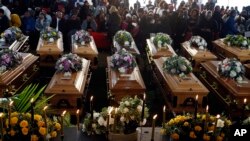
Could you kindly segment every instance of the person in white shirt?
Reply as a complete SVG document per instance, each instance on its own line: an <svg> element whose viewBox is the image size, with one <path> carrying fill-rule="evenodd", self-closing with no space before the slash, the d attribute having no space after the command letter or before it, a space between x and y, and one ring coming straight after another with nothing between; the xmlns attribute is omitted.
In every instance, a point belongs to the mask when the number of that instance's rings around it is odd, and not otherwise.
<svg viewBox="0 0 250 141"><path fill-rule="evenodd" d="M10 10L5 6L2 4L1 0L0 1L0 8L4 10L4 14L6 15L9 20L11 20L11 15L10 17L11 13Z"/></svg>

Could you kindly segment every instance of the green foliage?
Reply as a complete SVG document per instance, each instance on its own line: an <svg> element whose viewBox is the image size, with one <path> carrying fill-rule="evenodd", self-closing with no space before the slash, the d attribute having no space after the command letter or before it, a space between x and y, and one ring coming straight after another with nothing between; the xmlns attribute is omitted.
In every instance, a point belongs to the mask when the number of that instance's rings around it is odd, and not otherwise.
<svg viewBox="0 0 250 141"><path fill-rule="evenodd" d="M155 46L161 48L162 47L166 47L167 49L167 45L171 45L172 41L171 37L167 34L163 33L157 33L155 37L153 38L153 42Z"/></svg>
<svg viewBox="0 0 250 141"><path fill-rule="evenodd" d="M128 42L128 46L131 46L131 44L133 40L133 39L132 35L128 32L124 30L121 30L119 31L115 34L114 39L119 45L123 47L124 46L126 46L125 42Z"/></svg>
<svg viewBox="0 0 250 141"><path fill-rule="evenodd" d="M231 46L235 46L243 48L248 49L250 48L250 39L248 39L245 37L241 35L227 35L225 39L224 38L224 43Z"/></svg>

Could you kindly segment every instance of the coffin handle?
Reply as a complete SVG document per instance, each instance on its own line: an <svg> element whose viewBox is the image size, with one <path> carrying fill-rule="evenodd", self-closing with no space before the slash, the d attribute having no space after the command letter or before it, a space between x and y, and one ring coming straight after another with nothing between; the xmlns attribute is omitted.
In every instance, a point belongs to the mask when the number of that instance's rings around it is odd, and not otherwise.
<svg viewBox="0 0 250 141"><path fill-rule="evenodd" d="M215 82L213 82L211 86L214 90L217 90L218 88L218 84Z"/></svg>
<svg viewBox="0 0 250 141"><path fill-rule="evenodd" d="M37 64L33 65L33 71L35 71L35 72L39 70L39 68Z"/></svg>
<svg viewBox="0 0 250 141"><path fill-rule="evenodd" d="M29 78L27 73L25 73L22 77L22 81L24 82L28 81L30 77Z"/></svg>

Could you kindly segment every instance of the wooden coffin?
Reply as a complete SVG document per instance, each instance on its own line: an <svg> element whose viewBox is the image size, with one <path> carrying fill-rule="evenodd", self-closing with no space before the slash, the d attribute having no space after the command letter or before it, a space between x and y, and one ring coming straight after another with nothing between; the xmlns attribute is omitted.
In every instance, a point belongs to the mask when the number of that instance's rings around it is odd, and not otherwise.
<svg viewBox="0 0 250 141"><path fill-rule="evenodd" d="M91 42L86 44L87 45L83 45L77 44L72 42L72 53L76 54L80 56L89 60L91 60L91 62L93 65L97 65L98 64L93 64L95 61L93 60L97 59L98 55L98 51L96 45L92 36L91 37Z"/></svg>
<svg viewBox="0 0 250 141"><path fill-rule="evenodd" d="M198 48L191 46L190 45L188 41L185 42L181 44L182 48L182 52L183 56L187 58L191 63L192 61L193 69L195 72L199 71L200 63L211 60L217 60L217 57L212 53L208 50L199 50Z"/></svg>
<svg viewBox="0 0 250 141"><path fill-rule="evenodd" d="M245 64L244 67L245 65L246 72L247 73L245 73L247 78L250 79L250 64Z"/></svg>
<svg viewBox="0 0 250 141"><path fill-rule="evenodd" d="M40 65L43 66L54 66L57 60L63 53L63 44L62 37L60 34L60 38L55 41L56 42L48 43L48 42L43 40L40 38L38 43L36 51L39 56L40 56Z"/></svg>
<svg viewBox="0 0 250 141"><path fill-rule="evenodd" d="M154 59L153 63L154 67L154 71L159 82L164 91L164 95L163 96L165 99L166 103L176 111L181 112L185 109L185 111L188 111L193 110L194 102L195 104L195 98L197 94L199 96L198 101L199 108L203 108L205 103L206 105L206 97L209 92L208 90L199 80L193 73L191 73L185 78L181 78L177 75L173 75L166 72L162 69L164 61L167 57L160 57L162 58Z"/></svg>
<svg viewBox="0 0 250 141"><path fill-rule="evenodd" d="M221 103L227 108L225 109L230 111L230 106L234 104L236 102L239 104L237 105L242 105L243 103L244 98L250 99L250 80L246 78L245 77L243 83L239 83L229 78L221 77L217 71L218 61L207 61L209 62L201 63L201 69L200 78L201 80L217 98L218 99L222 102Z"/></svg>
<svg viewBox="0 0 250 141"><path fill-rule="evenodd" d="M148 54L149 58L158 59L156 58L165 57L169 57L175 55L176 55L176 54L172 47L170 46L168 46L168 49L160 49L160 50L155 47L155 46L150 39L145 40L147 41L148 50Z"/></svg>
<svg viewBox="0 0 250 141"><path fill-rule="evenodd" d="M214 41L213 40L214 52L220 59L229 58L235 58L244 63L245 62L250 61L250 50L248 49L242 49L238 47L232 47L227 45L223 43L223 39L219 39Z"/></svg>
<svg viewBox="0 0 250 141"><path fill-rule="evenodd" d="M83 69L80 71L76 72L72 72L71 78L70 79L66 79L63 77L63 73L57 73L57 72L54 74L45 91L45 95L48 96L54 95L54 97L50 99L50 103L52 104L52 109L56 109L56 112L60 113L61 112L66 109L74 114L75 114L77 108L81 108L83 94L84 92L85 86L88 76L90 61L85 59L82 59L83 63Z"/></svg>
<svg viewBox="0 0 250 141"><path fill-rule="evenodd" d="M140 55L140 53L134 41L133 40L130 47L121 47L117 42L113 41L114 51L121 50L119 49L124 48L132 54L135 55Z"/></svg>
<svg viewBox="0 0 250 141"><path fill-rule="evenodd" d="M2 95L3 90L9 89L8 90L9 92L14 94L16 92L25 87L38 73L39 68L38 63L38 56L35 56L29 53L21 53L22 57L23 55L23 60L22 64L11 70L5 71L4 73L0 74L0 97L3 97L3 93Z"/></svg>
<svg viewBox="0 0 250 141"><path fill-rule="evenodd" d="M108 87L115 101L120 101L123 97L127 96L131 96L132 97L136 95L141 96L145 93L146 88L143 80L141 76L140 71L138 67L135 67L135 68L131 74L120 74L119 72L112 69L111 70L110 63L110 57L107 57L107 62L108 66L107 71Z"/></svg>

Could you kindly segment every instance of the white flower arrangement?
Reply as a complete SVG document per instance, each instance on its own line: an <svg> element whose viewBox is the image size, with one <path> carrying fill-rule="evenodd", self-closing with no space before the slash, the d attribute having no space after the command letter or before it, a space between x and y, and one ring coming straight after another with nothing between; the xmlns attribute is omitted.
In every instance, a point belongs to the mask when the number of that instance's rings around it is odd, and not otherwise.
<svg viewBox="0 0 250 141"><path fill-rule="evenodd" d="M218 63L218 67L217 69L218 71L222 76L234 79L239 82L243 80L243 76L245 72L245 68L244 67L237 59L233 58L231 59L227 58L222 61Z"/></svg>
<svg viewBox="0 0 250 141"><path fill-rule="evenodd" d="M168 46L172 44L172 40L170 36L168 34L162 33L157 33L155 37L152 38L152 40L155 46L159 49L168 49Z"/></svg>
<svg viewBox="0 0 250 141"><path fill-rule="evenodd" d="M224 43L229 46L234 46L239 47L245 49L250 49L250 39L247 38L241 35L227 35L225 39L224 38Z"/></svg>
<svg viewBox="0 0 250 141"><path fill-rule="evenodd" d="M205 50L207 47L207 43L205 39L200 36L192 36L190 40L189 41L190 45L193 46L198 47L198 49L203 50Z"/></svg>
<svg viewBox="0 0 250 141"><path fill-rule="evenodd" d="M114 36L114 46L121 49L122 48L130 48L134 47L132 45L133 39L132 35L128 32L124 30L119 30L119 32L118 30Z"/></svg>

